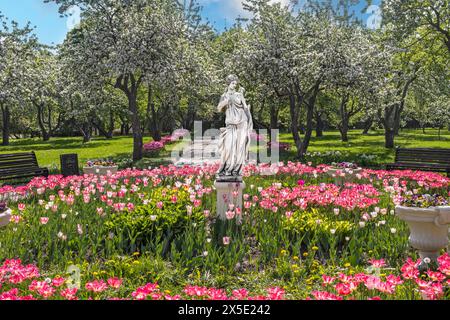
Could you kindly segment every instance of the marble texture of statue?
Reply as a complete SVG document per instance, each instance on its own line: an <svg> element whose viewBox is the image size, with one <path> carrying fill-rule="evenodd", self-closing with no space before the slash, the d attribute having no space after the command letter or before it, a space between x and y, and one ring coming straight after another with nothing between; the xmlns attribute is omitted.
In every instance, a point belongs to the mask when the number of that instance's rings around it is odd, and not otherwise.
<svg viewBox="0 0 450 320"><path fill-rule="evenodd" d="M234 75L229 75L227 79L228 88L221 98L217 108L219 112L225 112L225 123L226 127L221 129L218 148L221 158L221 164L217 174L217 179L224 181L242 181L242 171L243 167L248 160L251 140L251 134L253 130L253 122L249 106L246 102L243 88L237 91L238 81L238 77Z"/></svg>

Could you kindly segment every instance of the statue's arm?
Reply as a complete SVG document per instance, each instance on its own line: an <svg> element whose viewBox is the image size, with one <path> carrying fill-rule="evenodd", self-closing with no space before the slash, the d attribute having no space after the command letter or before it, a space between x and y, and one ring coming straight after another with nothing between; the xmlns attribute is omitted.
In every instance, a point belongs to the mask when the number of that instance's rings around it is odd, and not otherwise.
<svg viewBox="0 0 450 320"><path fill-rule="evenodd" d="M250 108L250 105L247 105L244 95L242 93L242 102L245 109L250 110L251 106Z"/></svg>
<svg viewBox="0 0 450 320"><path fill-rule="evenodd" d="M225 95L222 95L222 96L219 103L217 107L217 109L219 112L223 112L226 108L228 105L228 99L226 99Z"/></svg>

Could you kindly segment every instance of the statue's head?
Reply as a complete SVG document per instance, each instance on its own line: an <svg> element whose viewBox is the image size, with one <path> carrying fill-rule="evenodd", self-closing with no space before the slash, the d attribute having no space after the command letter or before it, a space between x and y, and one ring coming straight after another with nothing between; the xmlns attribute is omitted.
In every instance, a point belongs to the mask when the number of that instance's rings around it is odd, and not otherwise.
<svg viewBox="0 0 450 320"><path fill-rule="evenodd" d="M237 76L235 75L229 75L226 79L226 81L228 85L229 89L234 90L235 90L239 82L239 80Z"/></svg>

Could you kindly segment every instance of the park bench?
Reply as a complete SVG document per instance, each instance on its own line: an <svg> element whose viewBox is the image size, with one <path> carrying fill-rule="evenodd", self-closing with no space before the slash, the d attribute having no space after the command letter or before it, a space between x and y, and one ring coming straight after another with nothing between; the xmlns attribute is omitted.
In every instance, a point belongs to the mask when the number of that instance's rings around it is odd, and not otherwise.
<svg viewBox="0 0 450 320"><path fill-rule="evenodd" d="M396 148L395 163L385 165L387 170L400 169L410 169L426 171L445 172L450 176L450 149L413 148Z"/></svg>
<svg viewBox="0 0 450 320"><path fill-rule="evenodd" d="M43 176L48 177L49 173L48 169L39 167L35 153L33 152L29 153L1 154L0 155L0 180L8 180L25 178L39 176Z"/></svg>

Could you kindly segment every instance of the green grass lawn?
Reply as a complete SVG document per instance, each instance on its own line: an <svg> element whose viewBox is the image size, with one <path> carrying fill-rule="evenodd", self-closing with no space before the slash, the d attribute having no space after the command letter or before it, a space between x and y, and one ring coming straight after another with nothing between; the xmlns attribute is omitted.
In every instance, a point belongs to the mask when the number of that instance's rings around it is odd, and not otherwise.
<svg viewBox="0 0 450 320"><path fill-rule="evenodd" d="M371 131L368 135L361 135L361 130L351 130L349 133L349 142L341 142L339 131L334 131L324 132L324 136L319 138L313 137L308 149L309 152L323 152L337 150L349 153L352 157L362 154L372 154L378 156L376 161L379 165L394 161L395 151L384 147L384 130ZM447 130L441 130L440 140L438 134L438 130L432 129L427 129L424 135L421 130L405 130L401 131L399 136L395 138L395 145L400 147L407 148L419 147L428 148L450 148L450 132ZM294 144L291 133L280 134L280 141ZM295 156L295 147L289 153L290 158Z"/></svg>
<svg viewBox="0 0 450 320"><path fill-rule="evenodd" d="M83 145L81 137L71 138L53 138L49 141L45 142L38 139L30 139L12 140L9 147L0 146L0 153L10 153L35 151L40 165L48 167L54 172L59 169L59 155L70 153L77 153L81 165L89 159L126 157L131 158L132 146L132 137L115 137L110 140L102 138L95 138L90 142ZM382 130L363 136L360 130L352 130L349 134L349 143L341 143L339 132L335 131L325 132L323 137L319 138L312 137L309 152L322 152L335 150L346 151L351 155L368 154L377 154L377 162L382 163L392 162L395 152L384 148L384 138ZM396 137L395 144L402 147L417 147L450 148L450 132L442 129L440 141L436 129L427 129L424 135L421 130L405 130L401 132L399 137ZM144 166L164 163L164 159L170 158L170 152L174 146L170 145L158 158L141 161L138 166ZM281 141L293 144L292 134L283 132L280 136ZM295 157L295 147L290 152L282 155L282 159L287 159ZM151 137L145 137L144 142L150 141Z"/></svg>
<svg viewBox="0 0 450 320"><path fill-rule="evenodd" d="M77 153L81 165L87 160L95 158L102 158L122 156L130 156L133 146L131 137L115 137L110 140L102 138L95 138L89 143L83 144L81 137L74 137L72 138L51 138L51 140L46 142L38 139L30 139L12 140L10 146L0 146L0 153L14 153L35 151L40 165L48 167L52 170L60 167L60 154Z"/></svg>

